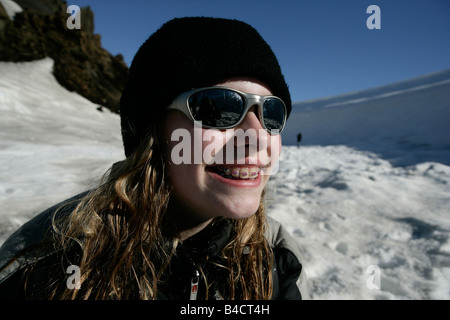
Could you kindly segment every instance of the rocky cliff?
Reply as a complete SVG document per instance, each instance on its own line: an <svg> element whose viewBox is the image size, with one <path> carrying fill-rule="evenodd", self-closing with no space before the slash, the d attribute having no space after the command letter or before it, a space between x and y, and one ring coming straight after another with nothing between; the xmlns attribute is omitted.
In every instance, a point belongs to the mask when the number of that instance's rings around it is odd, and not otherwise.
<svg viewBox="0 0 450 320"><path fill-rule="evenodd" d="M94 33L94 14L89 7L81 8L80 29L69 29L67 22L71 15L67 10L68 6L66 2L59 0L13 0L23 10L12 17L5 5L0 2L0 61L29 61L49 57L54 60L54 74L57 80L70 91L74 91L95 103L117 112L121 93L128 73L128 69L121 55L114 56L101 47L101 36Z"/></svg>

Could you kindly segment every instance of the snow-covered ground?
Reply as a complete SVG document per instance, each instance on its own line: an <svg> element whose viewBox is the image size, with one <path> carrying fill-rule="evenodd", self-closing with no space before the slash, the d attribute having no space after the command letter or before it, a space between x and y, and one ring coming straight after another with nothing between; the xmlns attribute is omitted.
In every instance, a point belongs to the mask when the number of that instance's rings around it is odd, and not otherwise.
<svg viewBox="0 0 450 320"><path fill-rule="evenodd" d="M380 140L376 134L366 135L365 125L351 126L366 138L365 144L348 138L348 143L312 143L306 126L302 127L305 146L284 146L278 174L271 179L268 197L269 214L283 223L295 238L304 257L304 266L309 277L312 299L450 299L450 167L448 162L442 161L448 154L445 150L449 135L432 144L436 154L428 150L425 157L420 156L420 147L410 148L412 155L404 153L397 142L402 130L417 131L408 129L406 120L396 127L391 125L394 117L376 123L396 138L389 141L387 133ZM45 59L27 63L0 63L0 244L24 222L44 209L77 193L92 187L112 163L123 158L119 117L106 110L100 113L95 105L83 98L62 88L51 74L52 60ZM429 120L438 121L433 133L445 134L440 123L445 121L449 107L445 93L441 93L439 108L428 109L434 117L422 118L422 128L430 125ZM411 90L397 87L396 91L403 90L401 101L408 103L408 93L415 101L429 90ZM385 105L401 96L381 90L375 99L365 96L369 102L386 98ZM308 113L307 108L296 107L290 120L295 123ZM287 144L295 144L292 138L298 127L286 128L284 139ZM338 130L328 126L329 122L316 134L326 140L326 131ZM320 110L340 110L345 114L349 104L342 104ZM351 114L362 118L367 109L354 107ZM419 105L414 103L414 112L402 115L407 119L417 116ZM334 116L341 128L345 127L345 118ZM370 149L371 142L377 142L378 150ZM319 115L314 115L316 124L321 123ZM311 116L309 129L315 128ZM392 111L397 117L401 113Z"/></svg>
<svg viewBox="0 0 450 320"><path fill-rule="evenodd" d="M450 165L450 69L409 80L367 90L337 96L302 102L294 104L292 112L283 134L283 141L288 144L296 144L297 133L302 132L302 145L345 145L360 150L371 151L390 161L394 165L407 165L430 161L436 161Z"/></svg>
<svg viewBox="0 0 450 320"><path fill-rule="evenodd" d="M307 271L311 277L313 297L325 299L450 299L450 69L405 81L358 92L295 104L283 136L284 143L296 144L297 132L303 133L300 148L292 147L284 148L277 178L277 200L272 205L273 215L287 225L305 254ZM373 274L371 264L379 267L381 290L369 289Z"/></svg>
<svg viewBox="0 0 450 320"><path fill-rule="evenodd" d="M120 118L103 107L103 112L98 111L96 106L86 99L60 86L52 74L53 62L50 58L38 61L25 63L16 63L0 62L0 243L4 241L6 236L27 220L50 205L92 187L112 163L123 158L122 142L120 134Z"/></svg>
<svg viewBox="0 0 450 320"><path fill-rule="evenodd" d="M2 5L10 19L13 20L16 14L23 11L21 7L15 2L11 0L0 0L0 4Z"/></svg>
<svg viewBox="0 0 450 320"><path fill-rule="evenodd" d="M450 167L442 164L429 162L407 167L394 167L388 162L371 153L358 151L345 146L308 146L298 149L294 147L284 148L279 171L274 182L276 192L271 194L271 215L283 223L297 240L304 255L305 267L310 280L313 298L326 299L450 299ZM380 290L372 289L376 283L371 265L379 266Z"/></svg>

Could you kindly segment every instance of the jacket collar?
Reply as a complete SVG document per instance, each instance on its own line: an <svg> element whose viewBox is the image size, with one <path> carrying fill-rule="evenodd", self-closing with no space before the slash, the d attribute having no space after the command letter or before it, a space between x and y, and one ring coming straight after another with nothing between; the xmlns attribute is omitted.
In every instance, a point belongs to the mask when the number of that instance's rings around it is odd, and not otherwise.
<svg viewBox="0 0 450 320"><path fill-rule="evenodd" d="M222 218L221 219L214 221L201 231L182 242L181 247L185 249L194 260L199 261L220 255L222 251L229 242L233 234L233 224L230 219Z"/></svg>

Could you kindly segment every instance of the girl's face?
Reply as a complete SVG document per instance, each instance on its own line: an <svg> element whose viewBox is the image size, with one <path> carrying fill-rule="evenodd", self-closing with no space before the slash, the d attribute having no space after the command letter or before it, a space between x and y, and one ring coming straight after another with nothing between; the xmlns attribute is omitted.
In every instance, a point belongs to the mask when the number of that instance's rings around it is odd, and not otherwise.
<svg viewBox="0 0 450 320"><path fill-rule="evenodd" d="M254 214L258 209L263 191L269 179L272 168L277 164L281 149L281 135L272 135L263 128L258 118L258 107L254 106L249 111L240 125L234 128L225 130L197 128L192 121L179 111L169 110L165 120L164 133L168 146L170 180L173 187L174 202L177 209L177 215L182 215L184 219L200 222L216 217L245 218ZM262 95L272 95L271 91L262 83L252 79L240 78L217 84L217 86L224 86L248 93ZM246 139L231 139L232 135L237 133L247 135ZM179 157L189 154L192 161L180 162ZM175 135L174 132L182 133L182 139L179 134Z"/></svg>

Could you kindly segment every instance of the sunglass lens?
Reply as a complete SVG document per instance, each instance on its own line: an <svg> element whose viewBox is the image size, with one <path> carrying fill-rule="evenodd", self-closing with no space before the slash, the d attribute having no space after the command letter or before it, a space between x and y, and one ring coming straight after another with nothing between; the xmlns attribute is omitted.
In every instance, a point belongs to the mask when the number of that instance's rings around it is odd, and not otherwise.
<svg viewBox="0 0 450 320"><path fill-rule="evenodd" d="M189 99L188 103L192 115L196 121L201 121L203 125L219 128L223 128L235 125L239 120L244 108L244 102L242 97L237 93L233 91L224 89L208 89L193 94Z"/></svg>
<svg viewBox="0 0 450 320"><path fill-rule="evenodd" d="M267 130L277 130L281 131L283 128L285 120L285 108L281 100L273 98L269 98L264 102L263 107L263 113L264 123Z"/></svg>

